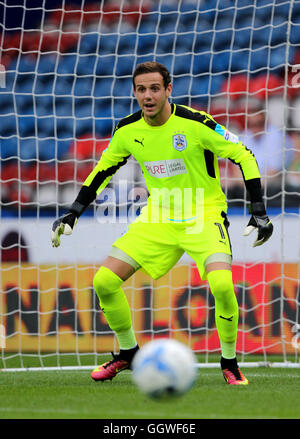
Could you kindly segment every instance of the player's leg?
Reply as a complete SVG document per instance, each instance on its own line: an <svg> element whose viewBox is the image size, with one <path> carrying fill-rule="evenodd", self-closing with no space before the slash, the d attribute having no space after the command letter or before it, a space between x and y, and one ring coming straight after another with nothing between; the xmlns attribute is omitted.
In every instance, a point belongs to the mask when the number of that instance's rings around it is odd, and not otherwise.
<svg viewBox="0 0 300 439"><path fill-rule="evenodd" d="M185 250L195 261L201 278L208 280L210 288L215 300L215 315L216 325L220 341L222 357L221 358L221 366L224 374L225 369L233 370L237 374L239 373L236 358L236 345L238 326L238 306L234 290L231 268L232 262L232 257L230 240L228 230L229 223L225 213L221 212L206 218L199 233L190 233L194 231L192 230L182 236ZM235 380L227 380L230 384L245 384L246 380Z"/></svg>
<svg viewBox="0 0 300 439"><path fill-rule="evenodd" d="M208 283L215 300L215 320L221 347L221 366L225 380L228 384L239 385L247 385L248 381L241 372L238 366L236 355L236 343L237 339L239 311L232 278L231 263L225 262L228 255L224 255L224 261L222 261L221 254L218 254L217 258L220 261L210 262L205 266Z"/></svg>
<svg viewBox="0 0 300 439"><path fill-rule="evenodd" d="M131 312L125 293L121 287L124 281L128 279L139 267L139 264L126 254L120 250L113 247L112 253L107 258L96 274L93 282L95 290L98 296L100 305L111 330L115 332L120 348L120 352L117 356L113 354L113 360L98 367L91 374L92 378L97 381L102 381L113 378L119 372L129 368L134 355L138 349L138 347L132 325Z"/></svg>
<svg viewBox="0 0 300 439"><path fill-rule="evenodd" d="M132 325L130 308L126 297L121 285L140 267L139 264L121 250L113 247L111 254L107 257L102 266L95 275L93 283L96 292L99 298L100 305L110 327L115 333L119 343L120 349L129 349L134 348L137 344Z"/></svg>
<svg viewBox="0 0 300 439"><path fill-rule="evenodd" d="M222 355L226 358L235 358L236 354L236 346L238 322L239 313L237 300L235 295L231 269L231 264L224 262L215 262L207 265L206 268L207 279L215 301L215 320L220 342Z"/></svg>
<svg viewBox="0 0 300 439"><path fill-rule="evenodd" d="M125 295L121 287L123 282L129 278L141 266L152 278L157 279L166 273L179 260L183 253L181 249L177 248L177 243L165 224L150 224L137 221L130 225L128 232L115 241L110 255L96 274L94 280L94 288L99 298L100 304L109 325L116 335L120 346L120 354L114 357L112 361L98 367L92 374L92 378L99 380L111 379L120 371L130 367L133 356L138 348L132 325L130 308Z"/></svg>

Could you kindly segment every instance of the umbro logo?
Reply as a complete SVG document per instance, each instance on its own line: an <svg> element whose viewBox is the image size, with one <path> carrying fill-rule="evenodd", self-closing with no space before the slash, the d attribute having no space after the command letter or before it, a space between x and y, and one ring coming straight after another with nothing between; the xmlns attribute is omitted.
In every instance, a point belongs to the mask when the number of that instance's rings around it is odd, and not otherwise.
<svg viewBox="0 0 300 439"><path fill-rule="evenodd" d="M141 141L137 139L134 139L135 142L140 144L142 144L140 145L144 147L143 140L144 142L144 137Z"/></svg>
<svg viewBox="0 0 300 439"><path fill-rule="evenodd" d="M219 317L230 322L232 322L233 316L232 316L228 318L224 317L220 315L219 316Z"/></svg>

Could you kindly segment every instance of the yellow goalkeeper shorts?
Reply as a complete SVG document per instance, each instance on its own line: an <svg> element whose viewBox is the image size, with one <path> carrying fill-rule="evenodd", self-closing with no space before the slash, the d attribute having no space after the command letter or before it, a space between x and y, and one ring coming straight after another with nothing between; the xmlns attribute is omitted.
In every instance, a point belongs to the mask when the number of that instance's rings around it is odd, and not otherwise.
<svg viewBox="0 0 300 439"><path fill-rule="evenodd" d="M143 213L129 226L128 231L114 242L113 246L120 249L132 258L154 279L158 279L169 271L179 260L185 252L195 261L200 275L202 279L206 279L206 275L205 266L211 262L227 262L231 264L232 258L230 239L227 231L229 224L225 213L220 212L206 218L203 224L197 223L190 225L183 222L151 223L140 220Z"/></svg>

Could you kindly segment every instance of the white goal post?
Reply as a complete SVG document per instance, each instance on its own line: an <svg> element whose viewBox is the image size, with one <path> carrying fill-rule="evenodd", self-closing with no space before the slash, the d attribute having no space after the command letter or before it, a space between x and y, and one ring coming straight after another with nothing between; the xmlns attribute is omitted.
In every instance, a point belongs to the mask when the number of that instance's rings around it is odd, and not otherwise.
<svg viewBox="0 0 300 439"><path fill-rule="evenodd" d="M251 247L254 237L241 237L248 220L246 193L239 168L228 160L219 160L222 185L228 200L229 231L233 249L233 276L240 312L237 352L242 366L300 367L300 211L300 0L220 0L60 1L39 0L32 2L15 1L12 5L0 0L0 193L1 197L0 214L0 370L89 370L109 352L118 350L116 339L107 325L92 286L93 276L109 252L113 241L124 232L146 202L147 192L141 172L132 158L112 179L108 187L80 218L72 236L62 238L62 245L57 249L51 248L50 233L52 223L73 201L81 185L105 149L117 121L138 109L132 90L132 74L138 63L149 60L160 61L170 70L173 84L172 102L206 111L228 129L228 135L239 136L255 154L261 171L265 203L274 226L274 234L268 243L256 249ZM214 319L214 302L206 281L201 280L193 261L186 254L168 274L155 281L140 270L123 285L131 308L135 332L141 345L155 337L173 337L189 345L199 357L199 367L217 367L220 350Z"/></svg>

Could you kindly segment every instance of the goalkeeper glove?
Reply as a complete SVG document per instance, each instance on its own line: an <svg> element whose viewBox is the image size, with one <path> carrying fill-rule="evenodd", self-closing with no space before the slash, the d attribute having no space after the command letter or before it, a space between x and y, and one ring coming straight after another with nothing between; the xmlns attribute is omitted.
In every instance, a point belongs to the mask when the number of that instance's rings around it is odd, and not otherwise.
<svg viewBox="0 0 300 439"><path fill-rule="evenodd" d="M263 202L255 202L250 204L249 211L252 215L243 233L244 236L248 236L256 228L258 232L257 237L253 244L253 247L259 246L266 242L271 236L273 232L273 225L268 217L266 213L265 207Z"/></svg>
<svg viewBox="0 0 300 439"><path fill-rule="evenodd" d="M51 233L51 239L53 247L59 247L60 243L60 236L63 234L68 235L72 235L73 229L77 222L79 217L83 211L85 207L78 202L74 202L71 207L68 213L60 217L53 223Z"/></svg>

